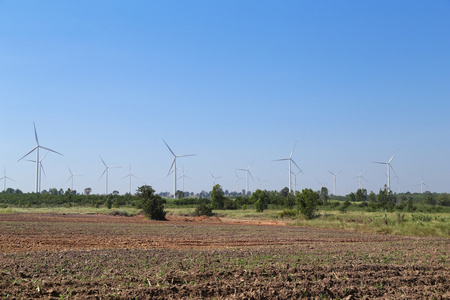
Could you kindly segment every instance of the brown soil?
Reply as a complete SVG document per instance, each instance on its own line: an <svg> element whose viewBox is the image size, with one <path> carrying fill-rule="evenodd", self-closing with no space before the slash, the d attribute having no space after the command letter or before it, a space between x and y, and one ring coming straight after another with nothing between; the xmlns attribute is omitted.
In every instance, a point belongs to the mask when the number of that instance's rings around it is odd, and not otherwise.
<svg viewBox="0 0 450 300"><path fill-rule="evenodd" d="M450 240L441 238L420 238L365 234L335 230L324 230L289 226L277 221L243 221L210 217L189 217L169 216L167 221L150 221L141 216L131 217L99 215L22 214L0 214L0 298L21 299L37 298L50 299L173 299L177 298L264 299L306 298L315 299L387 299L407 298L412 299L450 299Z"/></svg>

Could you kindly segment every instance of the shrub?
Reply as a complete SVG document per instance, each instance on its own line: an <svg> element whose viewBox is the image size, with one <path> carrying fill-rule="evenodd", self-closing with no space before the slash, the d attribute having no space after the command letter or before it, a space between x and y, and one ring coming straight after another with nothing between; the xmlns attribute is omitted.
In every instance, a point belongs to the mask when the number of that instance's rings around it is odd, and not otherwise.
<svg viewBox="0 0 450 300"><path fill-rule="evenodd" d="M279 217L282 218L289 218L296 217L297 215L297 211L295 210L286 209L284 210L283 211L279 213Z"/></svg>
<svg viewBox="0 0 450 300"><path fill-rule="evenodd" d="M145 185L138 188L137 193L138 198L142 200L142 208L145 215L149 218L153 220L166 220L165 215L167 214L164 210L164 205L166 202L166 200L159 196L154 194L155 190L153 190L151 186Z"/></svg>
<svg viewBox="0 0 450 300"><path fill-rule="evenodd" d="M210 204L209 206L206 202L202 201L200 203L195 210L194 214L197 216L201 216L204 215L208 216L212 216L213 214L212 209Z"/></svg>

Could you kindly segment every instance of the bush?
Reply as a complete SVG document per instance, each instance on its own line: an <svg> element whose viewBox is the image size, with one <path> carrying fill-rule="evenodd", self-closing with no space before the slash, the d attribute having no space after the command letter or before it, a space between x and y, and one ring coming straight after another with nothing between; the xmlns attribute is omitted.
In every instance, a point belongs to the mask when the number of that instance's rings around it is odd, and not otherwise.
<svg viewBox="0 0 450 300"><path fill-rule="evenodd" d="M159 196L154 194L155 190L153 190L151 186L145 185L138 188L137 194L138 198L142 200L142 207L143 211L147 218L154 220L166 220L165 215L167 214L164 210L164 205L166 202L166 200Z"/></svg>
<svg viewBox="0 0 450 300"><path fill-rule="evenodd" d="M197 216L201 216L204 215L208 216L212 216L213 214L211 206L206 203L207 202L202 201L197 207L195 210L194 214Z"/></svg>
<svg viewBox="0 0 450 300"><path fill-rule="evenodd" d="M286 209L284 210L283 211L279 213L279 217L282 218L289 218L296 217L297 215L297 211L295 210Z"/></svg>

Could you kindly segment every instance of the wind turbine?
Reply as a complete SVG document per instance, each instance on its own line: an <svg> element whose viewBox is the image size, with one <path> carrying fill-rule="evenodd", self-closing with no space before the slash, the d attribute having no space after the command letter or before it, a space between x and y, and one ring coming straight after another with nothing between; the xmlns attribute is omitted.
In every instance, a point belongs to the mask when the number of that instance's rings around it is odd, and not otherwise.
<svg viewBox="0 0 450 300"><path fill-rule="evenodd" d="M299 173L303 173L302 170L300 170L296 173L292 172L292 174L294 177L294 196L296 193L296 189L297 185L296 181L296 177Z"/></svg>
<svg viewBox="0 0 450 300"><path fill-rule="evenodd" d="M131 173L131 165L129 165L129 174L123 177L122 179L124 179L128 177L129 177L129 193L131 196L131 189L132 181L132 177L133 177L140 180L141 179L137 177Z"/></svg>
<svg viewBox="0 0 450 300"><path fill-rule="evenodd" d="M35 189L36 193L40 193L40 166L39 151L41 148L55 153L61 155L63 155L62 154L56 151L40 145L39 142L35 124L33 121L36 144L37 144L36 147L31 150L26 154L17 161L19 161L26 157L27 156L31 153L36 150L36 182Z"/></svg>
<svg viewBox="0 0 450 300"><path fill-rule="evenodd" d="M292 151L289 157L287 158L277 159L273 161L283 161L288 160L289 162L289 193L290 193L292 189L291 188L291 176L292 172L291 165L291 161L300 171L300 169L293 159L292 158L296 145L296 143L295 143Z"/></svg>
<svg viewBox="0 0 450 300"><path fill-rule="evenodd" d="M67 183L70 179L71 181L71 189L73 192L73 177L76 176L83 176L79 174L73 174L69 166L68 165L68 169L70 173L71 174L66 182Z"/></svg>
<svg viewBox="0 0 450 300"><path fill-rule="evenodd" d="M249 186L248 175L250 175L253 180L254 180L252 175L250 171L250 169L254 161L254 159L249 166L247 167L249 168L243 169L238 169L236 170L245 171L246 173L246 192L247 194L249 190Z"/></svg>
<svg viewBox="0 0 450 300"><path fill-rule="evenodd" d="M103 159L100 157L103 164L104 164L105 168L102 174L99 179L100 180L105 174L105 194L108 195L108 170L111 168L121 168L117 166L107 166Z"/></svg>
<svg viewBox="0 0 450 300"><path fill-rule="evenodd" d="M394 172L395 173L394 169L392 168L391 163L394 157L398 151L398 149L392 156L389 160L388 162L373 162L371 163L383 164L387 166L387 187L389 191L390 189L390 168L391 170L391 167Z"/></svg>
<svg viewBox="0 0 450 300"><path fill-rule="evenodd" d="M184 194L185 191L184 178L188 178L191 179L190 177L184 174L185 170L184 168L180 168L182 169L178 169L182 171L182 176L181 176L177 179L182 179L182 190Z"/></svg>
<svg viewBox="0 0 450 300"><path fill-rule="evenodd" d="M236 178L236 182L237 188L236 192L239 193L240 192L239 189L239 180L244 178L240 178L235 171Z"/></svg>
<svg viewBox="0 0 450 300"><path fill-rule="evenodd" d="M176 159L181 157L194 156L197 154L178 155L177 156L163 139L163 141L169 150L172 154L173 156L173 160L167 176L171 173L173 167L174 179L174 192L173 197L176 198L177 186L177 179L176 170L177 172L176 163Z"/></svg>
<svg viewBox="0 0 450 300"><path fill-rule="evenodd" d="M423 175L422 178L419 184L415 185L418 186L420 185L421 189L421 193L423 193L423 187L424 185L429 188L431 188L425 184L423 180Z"/></svg>
<svg viewBox="0 0 450 300"><path fill-rule="evenodd" d="M4 187L3 191L7 190L6 189L6 183L7 179L14 181L13 179L6 176L6 169L4 166L4 175L1 179L0 177L0 180L4 180Z"/></svg>
<svg viewBox="0 0 450 300"><path fill-rule="evenodd" d="M49 152L48 152L40 159L39 164L39 192L41 191L42 175L43 172L45 177L46 177L45 170L42 161L45 159ZM27 161L35 163L36 161L27 159L26 161Z"/></svg>
<svg viewBox="0 0 450 300"><path fill-rule="evenodd" d="M336 195L336 176L342 172L342 170L337 173L334 173L329 170L328 170L331 175L332 173L333 178L334 190L333 195Z"/></svg>
<svg viewBox="0 0 450 300"><path fill-rule="evenodd" d="M213 179L213 186L217 185L216 184L215 182L217 181L215 180L222 177L220 176L215 177L210 171L210 174Z"/></svg>
<svg viewBox="0 0 450 300"><path fill-rule="evenodd" d="M362 189L363 183L363 181L361 180L363 180L367 182L367 178L366 180L362 175L362 168L358 176L357 176L353 178L358 178L359 184L359 189Z"/></svg>

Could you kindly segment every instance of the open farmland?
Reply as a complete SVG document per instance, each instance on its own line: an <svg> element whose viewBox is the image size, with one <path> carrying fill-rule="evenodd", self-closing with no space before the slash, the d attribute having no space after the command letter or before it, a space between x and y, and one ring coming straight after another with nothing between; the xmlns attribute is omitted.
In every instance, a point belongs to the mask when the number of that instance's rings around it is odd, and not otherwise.
<svg viewBox="0 0 450 300"><path fill-rule="evenodd" d="M346 299L369 298L425 298L450 299L450 240L445 238L401 237L289 226L277 221L247 221L202 217L196 218L171 216L169 221L159 222L147 220L140 216L128 217L97 215L27 214L0 214L0 297L15 299L27 298L60 299L100 299L133 298L143 299L198 298L236 299L289 298Z"/></svg>

